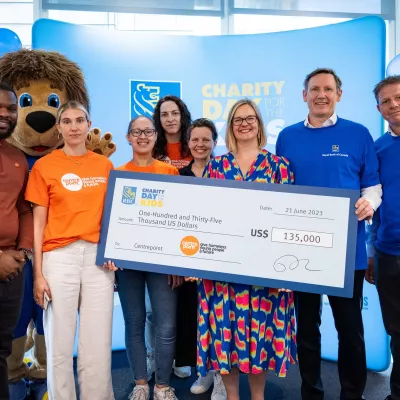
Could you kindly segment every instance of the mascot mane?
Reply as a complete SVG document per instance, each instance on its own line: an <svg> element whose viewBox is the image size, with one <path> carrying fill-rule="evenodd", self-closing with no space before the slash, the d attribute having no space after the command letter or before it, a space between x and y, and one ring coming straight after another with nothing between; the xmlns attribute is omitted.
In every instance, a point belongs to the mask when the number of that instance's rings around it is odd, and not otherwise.
<svg viewBox="0 0 400 400"><path fill-rule="evenodd" d="M48 80L52 87L65 91L69 100L76 100L86 107L89 111L90 105L88 93L85 83L83 74L79 66L58 52L51 52L39 50L31 50L23 49L16 52L6 53L0 60L0 81L4 81L13 86L15 90L29 86L29 82L33 81Z"/></svg>

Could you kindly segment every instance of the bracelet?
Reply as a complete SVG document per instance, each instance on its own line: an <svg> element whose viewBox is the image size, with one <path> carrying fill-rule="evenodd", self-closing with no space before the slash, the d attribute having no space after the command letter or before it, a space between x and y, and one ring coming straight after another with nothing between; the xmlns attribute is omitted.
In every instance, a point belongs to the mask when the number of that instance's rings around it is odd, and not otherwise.
<svg viewBox="0 0 400 400"><path fill-rule="evenodd" d="M32 251L28 249L24 248L20 248L19 251L22 251L24 254L26 258L26 260L30 260L31 261L33 257Z"/></svg>

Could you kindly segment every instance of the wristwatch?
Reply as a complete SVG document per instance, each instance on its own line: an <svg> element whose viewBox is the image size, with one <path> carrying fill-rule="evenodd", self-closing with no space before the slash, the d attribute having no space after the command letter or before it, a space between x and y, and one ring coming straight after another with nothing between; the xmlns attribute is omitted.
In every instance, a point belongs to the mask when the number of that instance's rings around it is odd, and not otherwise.
<svg viewBox="0 0 400 400"><path fill-rule="evenodd" d="M30 260L31 261L33 257L32 250L25 248L19 248L19 251L22 251L24 254L26 258L26 260Z"/></svg>

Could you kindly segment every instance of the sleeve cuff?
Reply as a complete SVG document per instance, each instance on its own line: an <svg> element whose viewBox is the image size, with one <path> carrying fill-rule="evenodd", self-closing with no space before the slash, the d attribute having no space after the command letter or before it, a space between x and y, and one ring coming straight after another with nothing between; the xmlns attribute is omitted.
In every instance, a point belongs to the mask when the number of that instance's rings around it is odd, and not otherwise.
<svg viewBox="0 0 400 400"><path fill-rule="evenodd" d="M32 240L26 239L24 239L19 242L17 248L24 248L32 251L32 249L33 245Z"/></svg>
<svg viewBox="0 0 400 400"><path fill-rule="evenodd" d="M30 203L41 206L48 208L49 206L48 202L44 201L46 200L39 199L35 199L27 197L26 196L26 201L30 202Z"/></svg>
<svg viewBox="0 0 400 400"><path fill-rule="evenodd" d="M367 244L367 257L369 258L373 258L375 255L375 249L373 245L371 244Z"/></svg>

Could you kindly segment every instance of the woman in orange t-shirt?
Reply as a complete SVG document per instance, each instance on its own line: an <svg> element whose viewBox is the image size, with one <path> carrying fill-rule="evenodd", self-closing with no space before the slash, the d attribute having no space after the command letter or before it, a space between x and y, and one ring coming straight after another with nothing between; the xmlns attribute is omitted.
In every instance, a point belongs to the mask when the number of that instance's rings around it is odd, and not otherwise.
<svg viewBox="0 0 400 400"><path fill-rule="evenodd" d="M114 277L115 266L110 262L103 268L95 264L102 215L109 173L113 166L106 157L85 149L85 140L91 124L87 108L74 101L70 101L59 108L56 121L59 134L64 140L64 147L49 154L38 160L31 171L25 196L33 204L34 228L34 296L37 303L44 308L44 329L46 342L49 398L60 400L76 399L73 365L74 342L76 333L76 317L79 312L78 374L80 385L80 399L114 400L111 377L111 349Z"/></svg>
<svg viewBox="0 0 400 400"><path fill-rule="evenodd" d="M177 292L175 288L181 285L183 281L182 277L168 275L131 269L117 270L118 290L125 322L126 349L128 358L135 380L135 386L129 398L135 400L148 400L150 395L149 386L147 382L147 359L144 335L146 314L145 303L145 287L147 287L153 313L155 329L155 352L154 357L156 365L154 400L172 400L176 399L173 389L169 386L171 370L175 353L176 327ZM118 168L117 170L158 174L179 175L178 170L170 164L154 159L152 154L155 143L158 138L152 120L146 117L141 116L132 120L129 125L127 139L132 147L133 153L132 158L129 162Z"/></svg>
<svg viewBox="0 0 400 400"><path fill-rule="evenodd" d="M155 107L153 117L156 130L158 134L158 138L154 148L154 157L159 160L168 162L179 169L188 165L193 158L190 153L186 134L191 122L191 115L185 103L179 97L168 95L158 101Z"/></svg>

